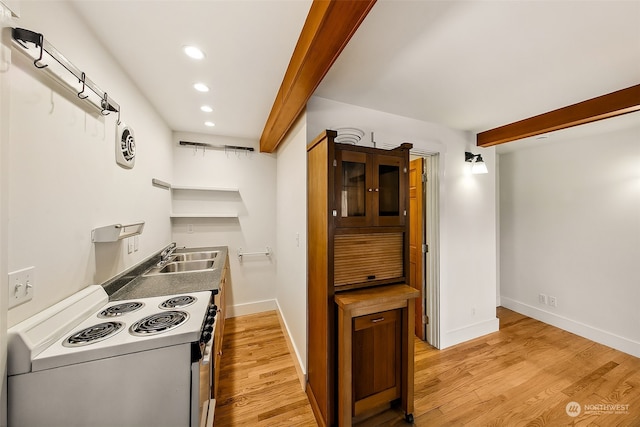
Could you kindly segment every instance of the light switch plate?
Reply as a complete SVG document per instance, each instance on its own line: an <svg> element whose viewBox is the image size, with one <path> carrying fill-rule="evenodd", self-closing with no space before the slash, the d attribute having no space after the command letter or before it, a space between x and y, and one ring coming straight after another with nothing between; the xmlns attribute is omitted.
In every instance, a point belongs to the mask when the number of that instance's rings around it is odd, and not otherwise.
<svg viewBox="0 0 640 427"><path fill-rule="evenodd" d="M8 278L8 307L11 308L24 303L32 299L35 286L35 267L29 267L27 268L9 273Z"/></svg>

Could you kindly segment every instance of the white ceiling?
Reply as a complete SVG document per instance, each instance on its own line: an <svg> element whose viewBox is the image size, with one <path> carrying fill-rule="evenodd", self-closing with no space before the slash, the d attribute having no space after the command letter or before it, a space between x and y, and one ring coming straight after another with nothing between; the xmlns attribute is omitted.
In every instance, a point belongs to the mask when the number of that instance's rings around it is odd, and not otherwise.
<svg viewBox="0 0 640 427"><path fill-rule="evenodd" d="M640 83L640 0L605 1L567 0L501 0L439 1L379 0L316 91L317 96L474 132L482 131ZM259 138L312 1L308 0L179 1L73 1L77 9L106 46L174 130ZM199 45L206 52L207 58L197 64L185 57L180 48L189 42ZM205 81L213 90L205 95L194 92L190 86L197 80ZM212 105L215 112L208 114L198 111L202 102ZM207 129L202 122L211 119L217 126Z"/></svg>
<svg viewBox="0 0 640 427"><path fill-rule="evenodd" d="M307 15L312 0L121 0L73 0L72 4L95 34L156 109L172 130L223 135L257 139L261 134ZM206 54L205 60L195 61L183 54L182 47L191 44L200 47ZM195 91L192 86L197 82L207 83L211 90L205 94ZM213 107L213 113L205 113L199 110L204 103ZM217 125L210 129L203 124L208 119ZM126 106L122 108L126 118Z"/></svg>

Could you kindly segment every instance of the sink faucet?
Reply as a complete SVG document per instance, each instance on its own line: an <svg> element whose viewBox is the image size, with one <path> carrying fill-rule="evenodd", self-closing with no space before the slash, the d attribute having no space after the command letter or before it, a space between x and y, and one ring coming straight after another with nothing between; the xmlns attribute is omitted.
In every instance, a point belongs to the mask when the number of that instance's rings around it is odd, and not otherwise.
<svg viewBox="0 0 640 427"><path fill-rule="evenodd" d="M162 251L160 255L161 259L157 266L160 267L164 266L169 260L173 253L176 249L177 246L175 242L173 242Z"/></svg>

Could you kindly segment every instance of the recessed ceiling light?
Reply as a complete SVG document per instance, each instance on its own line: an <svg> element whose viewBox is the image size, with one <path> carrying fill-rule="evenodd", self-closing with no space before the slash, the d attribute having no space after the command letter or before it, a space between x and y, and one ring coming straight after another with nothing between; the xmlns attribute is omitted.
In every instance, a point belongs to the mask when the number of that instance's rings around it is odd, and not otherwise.
<svg viewBox="0 0 640 427"><path fill-rule="evenodd" d="M185 46L184 45L183 50L188 57L199 60L204 58L205 56L204 52L198 48L194 46Z"/></svg>
<svg viewBox="0 0 640 427"><path fill-rule="evenodd" d="M212 107L211 107L207 105L204 105L200 107L201 111L209 113L213 111Z"/></svg>
<svg viewBox="0 0 640 427"><path fill-rule="evenodd" d="M214 127L215 125L214 123L210 121L206 121L204 124L209 127Z"/></svg>
<svg viewBox="0 0 640 427"><path fill-rule="evenodd" d="M210 90L208 86L202 83L195 83L193 87L198 91L201 92L207 92Z"/></svg>

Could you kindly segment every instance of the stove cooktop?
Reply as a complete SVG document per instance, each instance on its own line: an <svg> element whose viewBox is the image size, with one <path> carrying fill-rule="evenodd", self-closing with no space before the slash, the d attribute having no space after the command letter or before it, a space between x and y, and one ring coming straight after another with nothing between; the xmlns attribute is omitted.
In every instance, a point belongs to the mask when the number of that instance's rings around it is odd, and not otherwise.
<svg viewBox="0 0 640 427"><path fill-rule="evenodd" d="M108 303L94 312L32 359L31 370L36 371L69 365L167 346L183 344L198 341L211 297L211 291L148 298L126 301L117 301Z"/></svg>

